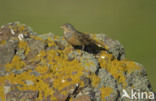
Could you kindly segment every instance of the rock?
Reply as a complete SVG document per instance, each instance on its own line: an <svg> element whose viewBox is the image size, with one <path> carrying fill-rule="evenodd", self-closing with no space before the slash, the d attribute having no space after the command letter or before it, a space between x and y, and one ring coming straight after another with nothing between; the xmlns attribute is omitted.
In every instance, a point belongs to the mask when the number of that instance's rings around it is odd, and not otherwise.
<svg viewBox="0 0 156 101"><path fill-rule="evenodd" d="M100 69L99 72L98 76L99 76L100 79L101 77L101 81L99 85L100 87L104 86L108 86L115 89L117 85L116 82L116 81L111 74L104 69Z"/></svg>
<svg viewBox="0 0 156 101"><path fill-rule="evenodd" d="M11 60L15 54L17 45L17 42L15 41L13 42L9 42L5 44L1 45L0 46L0 66L5 64L11 61Z"/></svg>
<svg viewBox="0 0 156 101"><path fill-rule="evenodd" d="M104 99L106 99L106 101L116 101L119 95L118 92L117 86L119 86L119 83L118 85L116 81L111 74L104 69L100 69L99 72L98 76L99 76L100 79L101 77L101 82L99 84L99 88L101 88L105 86L105 87L109 87L114 89L113 93L110 94L110 96L108 96Z"/></svg>
<svg viewBox="0 0 156 101"><path fill-rule="evenodd" d="M150 98L146 99L144 98L142 99L136 98L142 101L155 101L155 94L152 89L150 82L147 77L147 73L142 65L136 62L125 59L125 52L123 46L119 42L108 37L104 34L89 34L96 40L103 43L107 46L107 50L98 50L90 50L93 48L83 50L73 47L65 41L62 36L57 36L51 33L38 35L38 34L33 32L28 26L16 22L14 23L10 23L1 27L0 32L0 101L128 101L132 99L126 97L122 97L125 91L130 97L132 91L136 91L137 93L146 92L149 94ZM97 52L90 52L88 51L95 51Z"/></svg>
<svg viewBox="0 0 156 101"><path fill-rule="evenodd" d="M28 39L27 42L31 51L30 51L29 55L33 56L32 57L36 55L42 50L46 49L47 44L43 41L40 40Z"/></svg>
<svg viewBox="0 0 156 101"><path fill-rule="evenodd" d="M85 69L95 73L98 69L99 67L98 61L95 57L95 56L86 52L80 51L73 51L67 55L71 58L74 58L80 61L85 68Z"/></svg>
<svg viewBox="0 0 156 101"><path fill-rule="evenodd" d="M107 50L115 56L115 58L116 58L120 60L121 58L121 60L124 59L125 59L125 53L124 48L120 43L119 41L115 40L114 40L110 38L104 34L97 34L95 35L96 39L101 40L103 42L105 42L103 43L107 45L109 50Z"/></svg>
<svg viewBox="0 0 156 101"><path fill-rule="evenodd" d="M56 90L54 94L55 95L57 100L60 101L64 101L69 100L69 98L73 93L74 95L75 90L76 92L77 86L75 85L70 85L66 87L59 91ZM63 94L62 92L67 92Z"/></svg>
<svg viewBox="0 0 156 101"><path fill-rule="evenodd" d="M13 39L23 40L24 38L31 37L29 36L33 33L32 32L31 28L25 25L26 24L21 24L18 22L13 22L15 23L10 23L6 25L4 25L4 26L0 28L0 34L1 32L0 37L0 41L3 40L13 40L11 39L15 40Z"/></svg>
<svg viewBox="0 0 156 101"><path fill-rule="evenodd" d="M27 101L31 101L35 100L36 97L37 99L38 92L34 91L13 91L9 92L6 96L6 101L23 101L23 100Z"/></svg>
<svg viewBox="0 0 156 101"><path fill-rule="evenodd" d="M84 96L80 96L76 98L72 99L72 101L91 101L90 97L86 95L82 95Z"/></svg>
<svg viewBox="0 0 156 101"><path fill-rule="evenodd" d="M41 34L37 36L45 40L47 40L49 38L53 40L55 40L54 36L55 38L54 34L50 33L45 33L47 34Z"/></svg>

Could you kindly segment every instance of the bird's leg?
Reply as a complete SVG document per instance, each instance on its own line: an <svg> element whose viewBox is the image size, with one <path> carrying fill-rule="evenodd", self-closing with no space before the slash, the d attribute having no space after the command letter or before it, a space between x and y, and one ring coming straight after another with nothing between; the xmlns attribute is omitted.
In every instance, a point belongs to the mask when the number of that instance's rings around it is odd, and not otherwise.
<svg viewBox="0 0 156 101"><path fill-rule="evenodd" d="M85 51L85 45L82 45L82 50Z"/></svg>

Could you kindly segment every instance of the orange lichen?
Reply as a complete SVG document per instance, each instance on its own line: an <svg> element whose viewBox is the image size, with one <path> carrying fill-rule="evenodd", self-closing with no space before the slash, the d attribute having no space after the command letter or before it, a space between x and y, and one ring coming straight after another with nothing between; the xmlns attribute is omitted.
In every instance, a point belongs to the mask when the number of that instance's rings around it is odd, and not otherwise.
<svg viewBox="0 0 156 101"><path fill-rule="evenodd" d="M100 87L102 101L106 101L105 97L109 96L112 92L113 94L113 89L108 87L102 87L101 89Z"/></svg>
<svg viewBox="0 0 156 101"><path fill-rule="evenodd" d="M103 53L102 51L100 55L99 62L101 67L104 68L113 75L114 78L118 80L118 82L122 84L124 88L125 87L127 86L126 79L124 74L125 72L130 73L136 70L140 69L140 67L134 62L126 60L122 60L120 61L116 59L115 58L114 60L112 55L107 53L103 51Z"/></svg>
<svg viewBox="0 0 156 101"><path fill-rule="evenodd" d="M19 56L15 55L12 60L11 63L6 64L5 66L7 71L9 71L13 69L17 69L18 70L22 68L26 65L20 58Z"/></svg>
<svg viewBox="0 0 156 101"><path fill-rule="evenodd" d="M25 55L27 55L30 51L30 49L27 42L23 41L19 41L18 47L21 49L23 49L25 51Z"/></svg>

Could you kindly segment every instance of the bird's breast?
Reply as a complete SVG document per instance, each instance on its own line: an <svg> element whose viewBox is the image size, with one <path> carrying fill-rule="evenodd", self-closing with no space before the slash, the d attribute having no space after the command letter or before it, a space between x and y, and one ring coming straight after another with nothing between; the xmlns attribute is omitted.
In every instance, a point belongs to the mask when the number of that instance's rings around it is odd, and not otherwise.
<svg viewBox="0 0 156 101"><path fill-rule="evenodd" d="M64 37L68 43L72 45L76 45L81 46L82 44L81 40L79 40L79 39L74 33L68 32L64 32Z"/></svg>

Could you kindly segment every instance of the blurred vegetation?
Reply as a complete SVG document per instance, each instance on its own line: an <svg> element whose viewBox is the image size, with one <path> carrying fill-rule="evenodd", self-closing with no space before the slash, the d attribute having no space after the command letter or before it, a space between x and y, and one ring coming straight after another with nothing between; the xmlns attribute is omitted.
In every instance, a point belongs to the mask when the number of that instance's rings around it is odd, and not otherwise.
<svg viewBox="0 0 156 101"><path fill-rule="evenodd" d="M71 23L81 31L86 32L97 33L101 32L105 33L109 36L120 41L124 45L126 52L127 58L137 61L145 66L148 73L148 76L152 84L154 90L156 91L156 83L155 79L156 73L156 46L155 48L156 40L156 1L154 0L0 0L0 26L9 22L19 21L28 25L32 27L35 32L41 33L45 33L50 32L60 35L62 35L62 31L59 26L67 22Z"/></svg>

